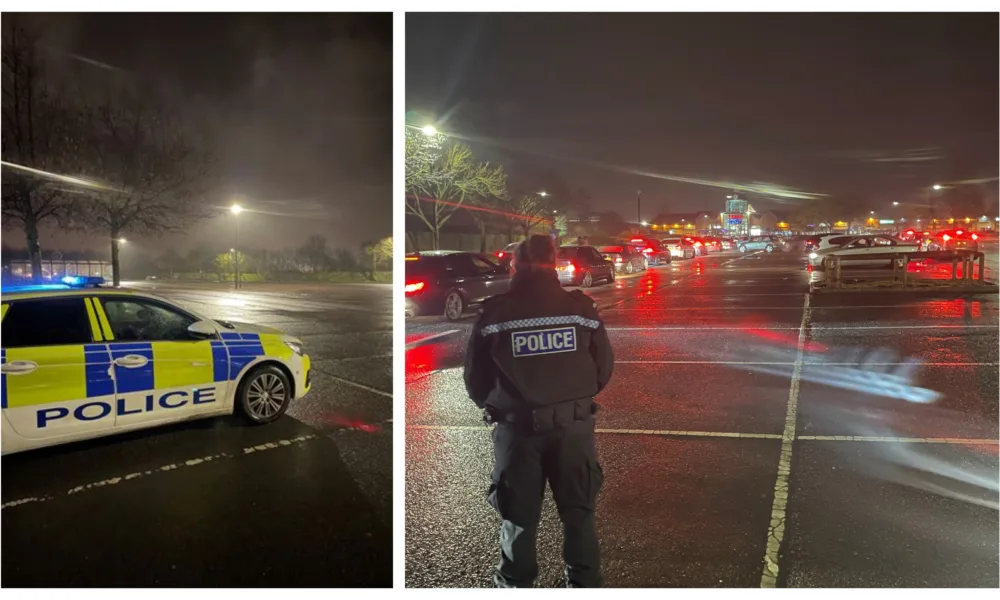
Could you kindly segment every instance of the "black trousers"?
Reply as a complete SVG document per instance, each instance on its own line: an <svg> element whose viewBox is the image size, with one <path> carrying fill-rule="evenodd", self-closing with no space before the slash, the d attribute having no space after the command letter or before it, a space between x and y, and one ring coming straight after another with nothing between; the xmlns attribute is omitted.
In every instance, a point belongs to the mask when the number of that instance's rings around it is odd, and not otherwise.
<svg viewBox="0 0 1000 600"><path fill-rule="evenodd" d="M601 585L600 556L594 513L597 496L603 483L603 472L597 460L594 437L595 418L591 418L542 434L532 433L509 424L496 425L492 433L495 463L488 501L501 517L500 540L501 554L494 578L497 587L531 587L537 577L536 540L546 482L550 484L564 532L563 549L567 587L597 587Z"/></svg>

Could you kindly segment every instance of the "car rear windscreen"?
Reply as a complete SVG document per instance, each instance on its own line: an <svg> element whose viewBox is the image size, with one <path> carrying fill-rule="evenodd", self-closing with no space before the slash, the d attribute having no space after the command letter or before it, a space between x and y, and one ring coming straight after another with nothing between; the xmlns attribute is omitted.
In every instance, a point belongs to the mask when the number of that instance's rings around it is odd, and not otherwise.
<svg viewBox="0 0 1000 600"><path fill-rule="evenodd" d="M405 264L405 271L407 275L418 275L442 271L444 267L444 262L442 257L422 257L415 260L406 259Z"/></svg>
<svg viewBox="0 0 1000 600"><path fill-rule="evenodd" d="M567 248L562 247L558 249L557 257L560 259L567 260L575 258L578 256L579 249L575 247Z"/></svg>

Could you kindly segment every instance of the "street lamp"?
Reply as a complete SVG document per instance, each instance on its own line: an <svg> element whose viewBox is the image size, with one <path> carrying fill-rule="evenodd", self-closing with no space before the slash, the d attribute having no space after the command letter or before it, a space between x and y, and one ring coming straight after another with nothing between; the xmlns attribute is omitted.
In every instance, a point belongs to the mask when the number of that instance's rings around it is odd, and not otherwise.
<svg viewBox="0 0 1000 600"><path fill-rule="evenodd" d="M874 215L875 213L874 209L873 211L872 209L870 212L871 215Z"/></svg>
<svg viewBox="0 0 1000 600"><path fill-rule="evenodd" d="M235 236L234 247L232 250L233 254L235 275L234 280L234 289L240 289L240 283L239 256L237 249L239 245L239 215L245 210L238 204L233 204L230 208L231 213L234 215L235 229Z"/></svg>
<svg viewBox="0 0 1000 600"><path fill-rule="evenodd" d="M435 136L438 132L433 125L427 125L422 128L422 131L426 136L431 137Z"/></svg>
<svg viewBox="0 0 1000 600"><path fill-rule="evenodd" d="M942 188L943 187L939 184L935 184L934 183L933 188L936 191L940 191Z"/></svg>
<svg viewBox="0 0 1000 600"><path fill-rule="evenodd" d="M549 194L545 191L544 190L539 192L538 191L538 195L544 198L545 196L546 198Z"/></svg>
<svg viewBox="0 0 1000 600"><path fill-rule="evenodd" d="M899 202L897 201L892 202L893 206L899 206Z"/></svg>

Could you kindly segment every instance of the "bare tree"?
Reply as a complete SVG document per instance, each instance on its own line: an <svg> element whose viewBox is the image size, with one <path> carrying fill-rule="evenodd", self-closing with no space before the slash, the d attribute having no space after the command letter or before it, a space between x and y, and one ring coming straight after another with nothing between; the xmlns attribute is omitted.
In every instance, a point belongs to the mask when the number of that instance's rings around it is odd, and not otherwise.
<svg viewBox="0 0 1000 600"><path fill-rule="evenodd" d="M5 227L19 227L25 234L33 277L37 282L41 277L41 251L39 241L39 228L48 222L62 220L72 206L75 196L59 178L75 171L79 121L77 113L49 90L39 31L27 24L22 15L7 15L3 21L2 64L2 145L3 161L33 170L4 167L2 178L2 214Z"/></svg>
<svg viewBox="0 0 1000 600"><path fill-rule="evenodd" d="M183 122L150 92L125 86L89 107L86 114L90 131L85 154L90 164L89 174L107 183L102 191L91 193L75 218L84 228L107 235L110 240L115 285L120 284L118 240L125 233L147 235L181 231L192 222L218 212L208 205L203 194L211 169L211 157L194 143Z"/></svg>
<svg viewBox="0 0 1000 600"><path fill-rule="evenodd" d="M502 196L505 192L506 177L501 167L493 167L487 163L477 162L470 148L462 143L452 143L435 157L432 163L423 158L418 165L423 170L413 176L416 182L408 180L406 187L406 203L407 213L418 217L432 233L434 250L439 248L441 229L456 211L471 197Z"/></svg>
<svg viewBox="0 0 1000 600"><path fill-rule="evenodd" d="M535 194L529 194L517 198L513 203L512 208L512 212L517 215L515 219L517 224L521 229L526 239L532 228L541 223L551 219L551 212L550 205L542 196Z"/></svg>
<svg viewBox="0 0 1000 600"><path fill-rule="evenodd" d="M299 248L299 253L311 268L314 273L319 271L322 266L329 261L325 237L321 235L310 235L305 244Z"/></svg>

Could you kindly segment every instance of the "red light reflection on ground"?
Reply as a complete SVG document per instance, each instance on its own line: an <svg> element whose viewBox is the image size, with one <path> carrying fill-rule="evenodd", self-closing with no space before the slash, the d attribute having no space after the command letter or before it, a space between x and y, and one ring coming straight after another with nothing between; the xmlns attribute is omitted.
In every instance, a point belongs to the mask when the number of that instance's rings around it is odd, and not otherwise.
<svg viewBox="0 0 1000 600"><path fill-rule="evenodd" d="M358 419L354 419L341 415L327 415L323 420L329 425L333 425L341 428L357 430L369 433L376 433L382 430L379 424L365 422Z"/></svg>
<svg viewBox="0 0 1000 600"><path fill-rule="evenodd" d="M775 343L779 345L791 347L797 347L798 343L798 333L788 333L772 330L744 327L742 331L745 334ZM807 340L804 346L804 350L808 352L826 352L829 347L819 342Z"/></svg>

